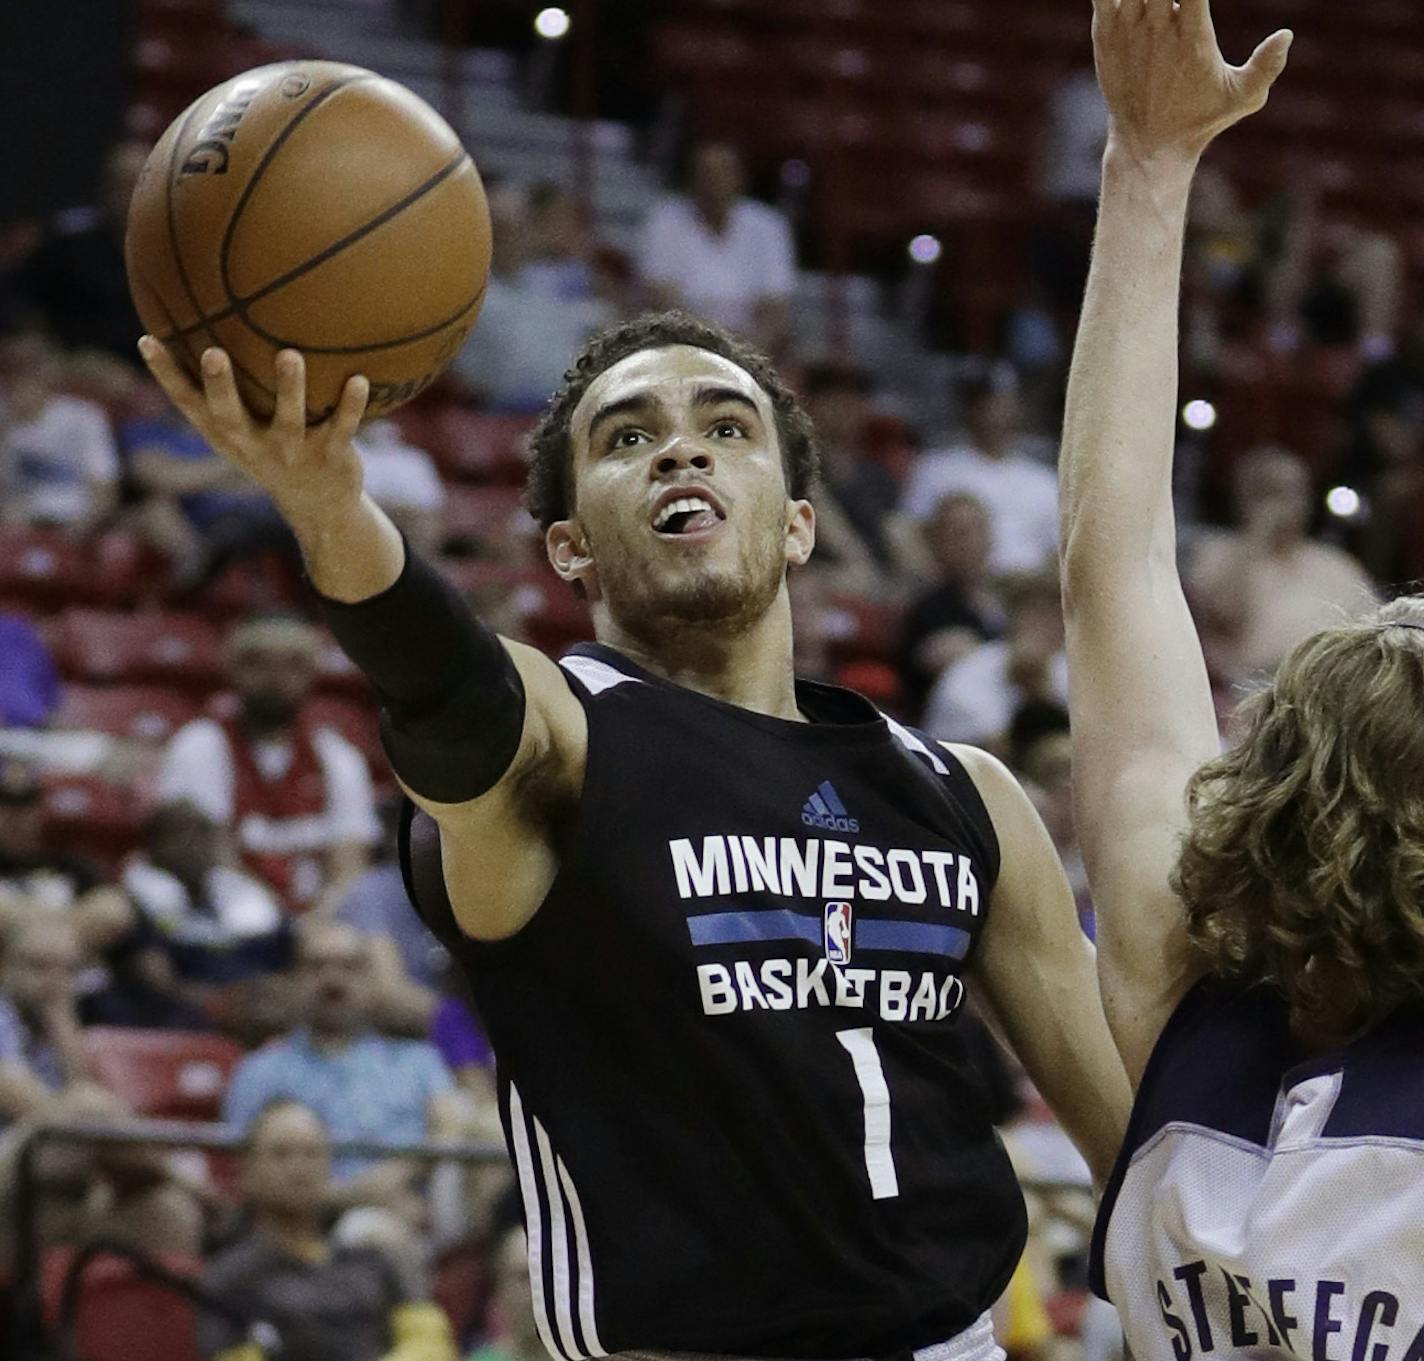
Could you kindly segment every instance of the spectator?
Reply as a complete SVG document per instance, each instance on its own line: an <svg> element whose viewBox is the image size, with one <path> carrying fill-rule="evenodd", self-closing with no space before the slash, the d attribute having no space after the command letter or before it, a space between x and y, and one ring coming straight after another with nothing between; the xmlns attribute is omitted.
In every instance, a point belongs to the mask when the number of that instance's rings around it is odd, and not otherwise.
<svg viewBox="0 0 1424 1361"><path fill-rule="evenodd" d="M9 1263L15 1248L9 1237L19 1154L32 1128L49 1120L102 1125L123 1119L126 1113L118 1098L92 1084L77 1010L76 983L84 956L74 923L54 914L41 914L12 925L0 935L0 1229L0 1262ZM116 1148L99 1151L76 1144L50 1144L41 1152L36 1166L40 1191L38 1237L44 1247L100 1233L127 1239L152 1252L198 1253L205 1189L166 1156L153 1150Z"/></svg>
<svg viewBox="0 0 1424 1361"><path fill-rule="evenodd" d="M55 1095L90 1078L89 1067L84 1051L76 1005L75 983L83 961L82 945L73 923L52 913L21 918L6 929L0 963L0 1126L43 1112Z"/></svg>
<svg viewBox="0 0 1424 1361"><path fill-rule="evenodd" d="M455 1354L447 1319L437 1306L421 1298L416 1284L392 1257L375 1246L350 1244L326 1232L331 1162L328 1133L314 1110L294 1099L280 1098L266 1105L252 1120L241 1176L244 1205L252 1218L248 1235L209 1262L202 1281L209 1294L264 1329L253 1329L207 1310L199 1315L199 1350L214 1361L451 1361Z"/></svg>
<svg viewBox="0 0 1424 1361"><path fill-rule="evenodd" d="M40 728L47 724L59 702L59 679L54 663L40 634L27 620L16 614L0 613L0 727Z"/></svg>
<svg viewBox="0 0 1424 1361"><path fill-rule="evenodd" d="M139 363L135 345L143 329L131 299L123 250L129 203L150 148L126 141L113 148L105 164L100 199L94 207L64 214L27 264L21 283L24 294L62 346L68 349L98 348L132 365Z"/></svg>
<svg viewBox="0 0 1424 1361"><path fill-rule="evenodd" d="M599 298L616 305L619 296L617 283L600 264L594 242L574 197L555 184L546 181L535 185L529 193L530 225L529 258L521 273L528 288L542 296L574 303Z"/></svg>
<svg viewBox="0 0 1424 1361"><path fill-rule="evenodd" d="M910 571L905 549L906 527L899 522L897 507L901 490L890 470L867 453L866 442L874 413L871 376L857 366L823 362L809 367L802 383L804 402L815 428L821 459L821 496L817 503L817 556L835 565L838 584L844 589L872 595L887 592L896 573Z"/></svg>
<svg viewBox="0 0 1424 1361"><path fill-rule="evenodd" d="M369 953L361 935L343 923L315 918L302 923L297 942L297 969L303 1027L246 1057L235 1070L224 1101L223 1119L246 1131L266 1104L279 1096L308 1102L335 1139L366 1139L409 1145L464 1133L467 1104L455 1094L452 1076L430 1043L387 1038L370 1029L372 1004ZM415 1215L416 1168L404 1162L342 1157L335 1167L343 1206L377 1204Z"/></svg>
<svg viewBox="0 0 1424 1361"><path fill-rule="evenodd" d="M1055 560L1057 543L1057 486L1053 469L1034 456L1022 432L1021 411L1016 379L1002 371L964 383L960 392L967 440L949 448L923 453L912 470L902 499L905 512L915 520L926 521L943 498L952 492L968 492L980 500L989 512L994 532L989 568L995 575L1041 571Z"/></svg>
<svg viewBox="0 0 1424 1361"><path fill-rule="evenodd" d="M174 564L174 585L181 590L198 584L222 562L272 546L283 531L279 515L266 495L235 465L217 455L178 412L166 403L157 411L128 420L120 426L119 440L129 484L143 497L131 516L136 531Z"/></svg>
<svg viewBox="0 0 1424 1361"><path fill-rule="evenodd" d="M911 711L918 713L937 676L1003 631L1003 608L989 581L988 570L992 531L988 514L982 502L969 493L959 492L944 497L925 526L926 543L936 570L936 581L913 599L903 625L900 656L903 681Z"/></svg>
<svg viewBox="0 0 1424 1361"><path fill-rule="evenodd" d="M61 526L77 536L87 532L112 513L117 503L119 464L113 437L105 411L90 401L58 393L61 363L46 339L31 331L0 342L0 517L12 524Z"/></svg>
<svg viewBox="0 0 1424 1361"><path fill-rule="evenodd" d="M561 381L570 358L594 331L614 320L610 305L598 297L571 298L560 295L561 270L529 269L549 261L531 261L532 229L528 194L514 186L503 185L489 195L493 241L492 272L477 326L451 366L452 375L468 393L494 410L531 413L540 410Z"/></svg>
<svg viewBox="0 0 1424 1361"><path fill-rule="evenodd" d="M789 337L789 303L794 284L795 252L789 225L776 210L745 196L746 177L741 155L729 145L711 142L693 148L688 195L667 197L653 208L644 226L635 265L648 302L657 308L682 307L745 335L774 353Z"/></svg>
<svg viewBox="0 0 1424 1361"><path fill-rule="evenodd" d="M316 677L319 643L313 629L294 617L270 615L251 618L233 630L227 645L228 678L239 703L231 717L194 719L174 734L165 753L158 790L161 802L189 799L221 826L232 829L246 866L270 884L292 910L308 910L324 896L334 902L365 866L369 848L378 837L369 772L363 755L338 733L312 719L305 707Z"/></svg>
<svg viewBox="0 0 1424 1361"><path fill-rule="evenodd" d="M1009 580L1004 584L1008 620L1005 638L983 644L948 669L935 683L928 700L923 724L937 739L966 743L998 749L1003 746L1015 711L1029 700L1050 700L1067 705L1067 667L1063 649L1063 623L1056 575L1046 573Z"/></svg>
<svg viewBox="0 0 1424 1361"><path fill-rule="evenodd" d="M396 823L399 813L399 800L392 800L382 809L384 829L378 861L354 881L337 908L336 918L355 929L365 939L379 1013L387 1029L424 1036L431 1032L440 1000L439 987L447 956L411 905L406 892L396 853Z"/></svg>
<svg viewBox="0 0 1424 1361"><path fill-rule="evenodd" d="M100 955L124 937L133 925L132 909L123 893L108 883L97 865L78 855L44 846L42 789L31 767L18 760L0 757L0 932L22 922L51 917L67 919L75 929L86 952Z"/></svg>
<svg viewBox="0 0 1424 1361"><path fill-rule="evenodd" d="M1033 801L1057 849L1077 905L1080 920L1087 934L1093 935L1092 909L1086 872L1078 842L1072 804L1072 771L1069 714L1061 705L1053 701L1030 700L1014 713L1008 735L1007 761Z"/></svg>
<svg viewBox="0 0 1424 1361"><path fill-rule="evenodd" d="M492 1253L493 1285L488 1314L488 1335L484 1343L470 1354L467 1361L545 1361L549 1353L540 1339L534 1319L526 1231L517 1225L506 1230L495 1242Z"/></svg>
<svg viewBox="0 0 1424 1361"><path fill-rule="evenodd" d="M406 442L396 424L389 420L377 420L364 425L355 446L362 461L365 491L391 518L416 550L429 557L438 553L443 531L442 517L445 501L444 488L434 462L426 451Z"/></svg>
<svg viewBox="0 0 1424 1361"><path fill-rule="evenodd" d="M291 927L278 899L266 884L229 863L224 831L194 802L181 801L160 805L147 820L143 851L130 858L121 880L139 915L143 975L153 989L243 1030L254 1003L252 984L289 966L291 955Z"/></svg>
<svg viewBox="0 0 1424 1361"><path fill-rule="evenodd" d="M1239 530L1210 537L1197 548L1188 584L1200 614L1203 645L1214 672L1231 683L1272 672L1295 644L1322 628L1373 603L1376 593L1361 564L1341 549L1308 538L1312 509L1311 481L1304 461L1288 450L1270 446L1248 453L1237 470L1235 494Z"/></svg>

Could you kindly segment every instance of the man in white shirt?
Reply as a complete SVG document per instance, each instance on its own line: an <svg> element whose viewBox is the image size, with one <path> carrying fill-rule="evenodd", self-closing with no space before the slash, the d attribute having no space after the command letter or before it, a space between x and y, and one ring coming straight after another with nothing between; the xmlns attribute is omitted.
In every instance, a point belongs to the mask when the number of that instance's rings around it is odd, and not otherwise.
<svg viewBox="0 0 1424 1361"><path fill-rule="evenodd" d="M709 142L693 150L688 195L667 197L655 206L645 223L637 254L637 273L649 305L659 308L681 307L743 334L772 352L780 346L789 331L789 301L794 282L795 254L790 228L781 213L744 195L746 177L741 157L732 146Z"/></svg>
<svg viewBox="0 0 1424 1361"><path fill-rule="evenodd" d="M1309 538L1314 496L1309 470L1299 455L1278 446L1254 450L1241 461L1234 481L1238 530L1208 536L1194 552L1188 577L1189 592L1200 619L1201 640L1214 673L1235 685L1269 676L1296 644L1318 631L1372 607L1379 600L1373 583L1362 565L1343 549Z"/></svg>
<svg viewBox="0 0 1424 1361"><path fill-rule="evenodd" d="M923 721L924 728L937 740L968 743L1003 752L1014 713L1027 701L1044 700L1067 706L1067 663L1063 648L1064 630L1056 573L1047 572L1006 582L1004 593L1008 614L1008 629L1004 639L984 643L943 672L930 693Z"/></svg>
<svg viewBox="0 0 1424 1361"><path fill-rule="evenodd" d="M315 724L302 710L316 676L319 640L305 622L286 616L259 616L236 627L228 642L229 680L239 702L231 717L195 719L174 734L165 753L157 791L161 802L189 799L218 824L232 829L246 867L273 887L291 910L303 911L329 898L333 901L367 864L369 849L379 835L368 768L361 753L333 729Z"/></svg>
<svg viewBox="0 0 1424 1361"><path fill-rule="evenodd" d="M418 552L433 555L438 553L442 531L442 514L445 503L445 491L434 461L426 451L406 442L394 421L378 420L365 425L355 446L362 463L367 494L388 514Z"/></svg>
<svg viewBox="0 0 1424 1361"><path fill-rule="evenodd" d="M60 362L46 340L37 334L21 334L0 344L0 516L9 523L59 525L81 535L109 514L116 504L119 464L115 441L105 412L93 402L56 393Z"/></svg>
<svg viewBox="0 0 1424 1361"><path fill-rule="evenodd" d="M965 493L979 500L990 513L993 537L989 568L993 575L1040 572L1054 563L1057 547L1057 490L1055 472L1049 464L1033 456L1030 442L1022 435L1020 402L1016 385L997 375L965 383L961 390L966 439L963 443L922 454L911 469L903 495L902 509L911 519L928 522L938 505L950 494Z"/></svg>

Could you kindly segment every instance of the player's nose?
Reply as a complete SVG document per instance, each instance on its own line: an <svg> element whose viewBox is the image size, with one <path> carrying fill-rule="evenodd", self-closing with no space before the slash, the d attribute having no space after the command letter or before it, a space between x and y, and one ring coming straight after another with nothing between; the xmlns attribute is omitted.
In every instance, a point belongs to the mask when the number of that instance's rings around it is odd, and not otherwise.
<svg viewBox="0 0 1424 1361"><path fill-rule="evenodd" d="M715 460L711 450L697 440L682 434L677 434L670 437L655 453L651 470L654 476L659 478L688 469L707 474L715 469Z"/></svg>

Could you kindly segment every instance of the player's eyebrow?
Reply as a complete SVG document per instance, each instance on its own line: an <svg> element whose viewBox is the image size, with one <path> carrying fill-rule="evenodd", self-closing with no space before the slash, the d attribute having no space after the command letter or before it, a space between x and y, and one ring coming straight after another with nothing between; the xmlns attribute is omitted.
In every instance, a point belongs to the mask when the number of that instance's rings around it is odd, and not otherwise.
<svg viewBox="0 0 1424 1361"><path fill-rule="evenodd" d="M601 407L593 416L590 422L587 439L591 447L601 427L620 416L630 414L642 414L661 405L656 396L648 392L634 394L611 402Z"/></svg>
<svg viewBox="0 0 1424 1361"><path fill-rule="evenodd" d="M716 405L733 404L741 406L760 419L761 413L755 402L744 392L735 388L723 386L705 386L696 391L693 398L693 406L700 407Z"/></svg>

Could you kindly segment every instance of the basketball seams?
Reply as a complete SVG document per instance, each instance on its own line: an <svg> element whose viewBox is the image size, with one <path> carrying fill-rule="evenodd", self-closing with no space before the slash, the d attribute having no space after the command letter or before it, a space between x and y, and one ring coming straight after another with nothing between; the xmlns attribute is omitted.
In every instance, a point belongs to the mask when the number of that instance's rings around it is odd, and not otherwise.
<svg viewBox="0 0 1424 1361"><path fill-rule="evenodd" d="M460 319L481 301L485 288L447 317L420 331L365 345L338 347L320 347L276 336L254 322L248 311L254 304L279 291L388 223L463 169L474 164L462 149L459 155L378 215L282 275L244 297L234 297L230 287L225 256L223 261L224 289L230 300L229 305L209 319L216 321L237 317L259 337L279 347L290 346L312 354L343 354L393 348L431 337ZM198 328L198 322L173 333L181 337Z"/></svg>
<svg viewBox="0 0 1424 1361"><path fill-rule="evenodd" d="M180 149L184 146L186 135L203 101L199 99L190 107L186 114L170 149L168 164L165 168L164 197L165 218L168 231L169 245L180 284L191 306L199 318L199 324L212 346L223 348L193 287L179 246L174 203L175 167ZM266 386L234 358L232 359L234 370L275 402L275 390ZM186 335L183 349L188 350Z"/></svg>
<svg viewBox="0 0 1424 1361"><path fill-rule="evenodd" d="M315 96L285 124L264 151L233 207L223 234L219 251L219 270L221 285L228 302L227 316L240 312L242 304L232 289L229 265L230 252L236 228L256 187L281 148L306 119L336 94L350 85L380 78L368 72L335 80Z"/></svg>

